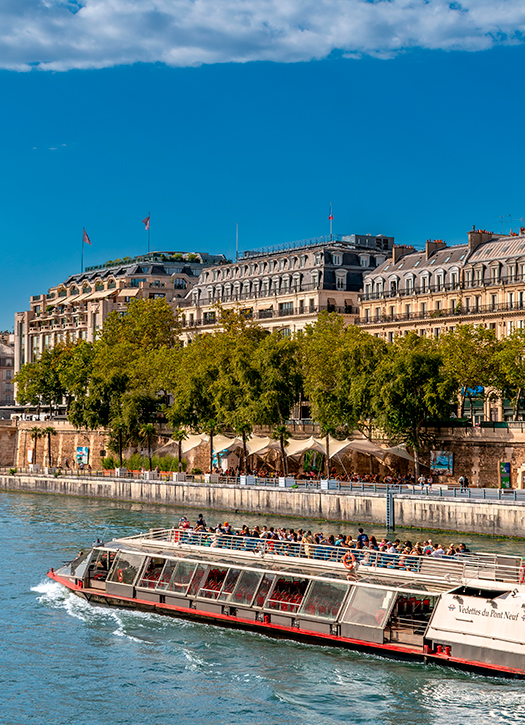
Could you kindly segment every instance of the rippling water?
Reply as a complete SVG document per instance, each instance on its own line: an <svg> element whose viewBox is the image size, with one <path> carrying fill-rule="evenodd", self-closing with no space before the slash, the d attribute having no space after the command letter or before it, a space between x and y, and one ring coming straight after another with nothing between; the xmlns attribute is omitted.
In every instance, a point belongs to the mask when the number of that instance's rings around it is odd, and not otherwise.
<svg viewBox="0 0 525 725"><path fill-rule="evenodd" d="M477 676L433 666L396 662L363 654L267 638L263 636L170 619L155 615L91 606L45 577L45 572L91 544L97 536L135 533L153 526L168 526L183 510L67 497L2 493L0 497L0 549L2 553L0 588L0 724L5 725L45 724L106 725L170 725L181 722L256 725L322 725L363 723L382 725L472 725L525 723L525 682ZM478 549L525 552L525 543L462 537ZM271 523L319 530L321 524L274 518ZM227 514L229 522L254 524L257 518ZM202 511L213 523L225 515ZM324 524L323 531L337 531L341 526ZM367 527L369 531L383 536L383 529ZM410 531L412 540L425 537ZM355 526L342 528L352 534Z"/></svg>

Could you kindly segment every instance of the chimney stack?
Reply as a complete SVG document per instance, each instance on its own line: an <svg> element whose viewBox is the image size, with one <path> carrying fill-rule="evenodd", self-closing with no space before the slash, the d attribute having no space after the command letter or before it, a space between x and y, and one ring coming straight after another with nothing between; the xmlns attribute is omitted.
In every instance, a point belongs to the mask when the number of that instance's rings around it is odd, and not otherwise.
<svg viewBox="0 0 525 725"><path fill-rule="evenodd" d="M495 237L494 233L489 231L475 228L475 225L473 225L472 230L468 232L468 243L469 251L472 252L476 249L483 243L489 241Z"/></svg>
<svg viewBox="0 0 525 725"><path fill-rule="evenodd" d="M440 239L436 240L430 240L430 239L426 241L425 252L425 258L428 260L432 254L436 251L440 249L446 248L446 242Z"/></svg>
<svg viewBox="0 0 525 725"><path fill-rule="evenodd" d="M416 251L412 245L398 245L394 244L392 248L392 260L395 265L402 257L403 257Z"/></svg>

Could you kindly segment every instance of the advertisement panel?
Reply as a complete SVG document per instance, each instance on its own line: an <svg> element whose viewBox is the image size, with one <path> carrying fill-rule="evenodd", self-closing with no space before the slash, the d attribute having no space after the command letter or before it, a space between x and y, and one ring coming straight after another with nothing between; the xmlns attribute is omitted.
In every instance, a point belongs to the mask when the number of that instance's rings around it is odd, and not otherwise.
<svg viewBox="0 0 525 725"><path fill-rule="evenodd" d="M500 486L503 489L511 489L511 473L510 462L500 462L499 466Z"/></svg>
<svg viewBox="0 0 525 725"><path fill-rule="evenodd" d="M77 447L76 459L77 463L78 464L82 464L86 465L88 462L89 447Z"/></svg>
<svg viewBox="0 0 525 725"><path fill-rule="evenodd" d="M441 475L453 475L453 453L445 451L431 451L430 467L432 472Z"/></svg>

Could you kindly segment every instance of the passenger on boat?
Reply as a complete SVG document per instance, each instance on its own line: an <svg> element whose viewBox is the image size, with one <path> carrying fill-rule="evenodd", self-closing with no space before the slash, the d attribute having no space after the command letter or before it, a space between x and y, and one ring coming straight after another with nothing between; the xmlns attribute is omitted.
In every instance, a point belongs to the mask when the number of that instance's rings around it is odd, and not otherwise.
<svg viewBox="0 0 525 725"><path fill-rule="evenodd" d="M364 532L363 528L358 528L358 533L357 542L360 543L364 548L365 544L368 544L369 539L368 535Z"/></svg>
<svg viewBox="0 0 525 725"><path fill-rule="evenodd" d="M205 528L206 528L206 522L204 518L202 513L198 515L196 523L196 528L201 526Z"/></svg>
<svg viewBox="0 0 525 725"><path fill-rule="evenodd" d="M432 557L437 558L442 558L445 554L445 552L441 545L442 544L438 544L434 545L433 550L431 554Z"/></svg>

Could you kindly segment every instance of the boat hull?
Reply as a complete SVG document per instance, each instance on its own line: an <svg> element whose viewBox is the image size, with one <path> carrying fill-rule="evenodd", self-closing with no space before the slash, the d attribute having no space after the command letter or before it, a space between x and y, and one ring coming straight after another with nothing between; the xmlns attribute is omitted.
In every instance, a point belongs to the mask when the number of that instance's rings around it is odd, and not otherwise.
<svg viewBox="0 0 525 725"><path fill-rule="evenodd" d="M466 660L448 655L425 652L420 649L386 643L380 644L349 638L323 632L317 632L284 625L271 620L270 616L265 616L263 620L250 619L234 614L228 614L196 608L191 600L185 601L189 606L171 604L164 601L152 601L138 597L130 597L108 593L102 590L86 588L81 585L50 571L48 577L67 588L72 592L92 604L155 613L176 618L258 633L274 638L289 639L306 643L337 647L374 654L393 659L443 665L463 670L501 677L525 679L525 671L478 661Z"/></svg>

